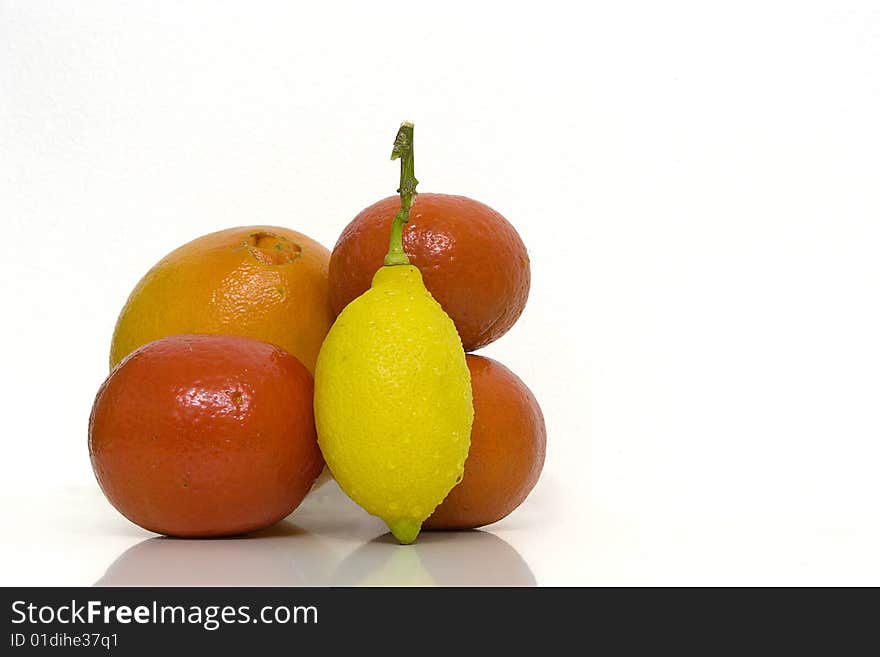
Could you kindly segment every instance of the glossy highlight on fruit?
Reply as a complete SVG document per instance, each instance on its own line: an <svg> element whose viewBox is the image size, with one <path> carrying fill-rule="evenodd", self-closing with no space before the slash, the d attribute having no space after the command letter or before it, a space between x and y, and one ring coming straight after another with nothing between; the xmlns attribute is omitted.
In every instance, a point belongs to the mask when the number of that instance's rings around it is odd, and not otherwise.
<svg viewBox="0 0 880 657"><path fill-rule="evenodd" d="M428 193L421 193L413 200L409 220L403 231L403 249L409 259L422 273L426 287L454 321L466 351L473 351L496 340L509 330L521 315L527 301L530 285L530 265L528 253L517 231L502 215L485 204L463 196ZM386 198L362 210L344 229L333 250L329 268L331 303L336 313L369 288L374 273L381 265L388 245L391 222L401 205L397 196Z"/></svg>
<svg viewBox="0 0 880 657"><path fill-rule="evenodd" d="M284 518L299 505L323 467L314 426L312 377L303 365L286 351L264 342L237 336L177 335L151 342L132 353L113 370L96 395L89 423L89 451L95 475L108 500L129 520L152 532L183 537L207 537L239 534L264 528Z"/></svg>
<svg viewBox="0 0 880 657"><path fill-rule="evenodd" d="M242 335L275 344L295 356L312 372L319 348L334 318L328 302L328 277L329 253L325 247L301 233L285 228L269 226L248 226L224 230L200 237L174 250L153 267L137 284L119 315L112 340L110 358L111 368L134 349L153 340L171 335L189 333Z"/></svg>

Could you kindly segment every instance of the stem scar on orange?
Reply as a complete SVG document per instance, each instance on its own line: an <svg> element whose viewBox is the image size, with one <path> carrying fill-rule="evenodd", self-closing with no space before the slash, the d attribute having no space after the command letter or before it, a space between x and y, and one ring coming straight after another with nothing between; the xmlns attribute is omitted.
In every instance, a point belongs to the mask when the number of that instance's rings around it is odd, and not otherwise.
<svg viewBox="0 0 880 657"><path fill-rule="evenodd" d="M319 243L300 233L286 228L266 226L250 226L229 229L202 236L174 250L153 267L135 286L119 316L112 340L110 358L111 368L137 347L159 338L184 333L229 334L251 337L277 345L295 356L313 373L318 351L334 318L328 302L329 251Z"/></svg>

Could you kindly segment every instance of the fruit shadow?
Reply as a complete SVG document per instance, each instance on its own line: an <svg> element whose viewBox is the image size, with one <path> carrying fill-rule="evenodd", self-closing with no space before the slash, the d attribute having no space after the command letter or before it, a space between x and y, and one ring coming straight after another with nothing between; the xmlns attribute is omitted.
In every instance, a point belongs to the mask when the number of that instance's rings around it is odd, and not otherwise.
<svg viewBox="0 0 880 657"><path fill-rule="evenodd" d="M236 537L205 539L185 539L166 537L153 537L130 547L111 564L94 586L312 586L324 584L336 565L335 554L313 534L288 521L283 521L267 529Z"/></svg>
<svg viewBox="0 0 880 657"><path fill-rule="evenodd" d="M476 530L464 531L422 532L412 545L399 545L390 533L379 536L358 548L342 561L332 576L331 584L337 586L511 586L532 587L537 583L529 566L513 546L492 533Z"/></svg>

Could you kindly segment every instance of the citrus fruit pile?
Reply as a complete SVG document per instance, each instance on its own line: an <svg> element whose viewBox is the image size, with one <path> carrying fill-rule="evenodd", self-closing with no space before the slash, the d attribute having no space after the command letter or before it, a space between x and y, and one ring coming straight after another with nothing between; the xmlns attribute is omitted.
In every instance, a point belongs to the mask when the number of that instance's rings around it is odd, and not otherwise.
<svg viewBox="0 0 880 657"><path fill-rule="evenodd" d="M267 527L291 513L310 492L325 465L347 495L371 513L382 518L400 543L413 543L422 529L468 529L496 522L518 507L536 484L543 465L546 435L541 409L526 385L500 362L470 353L507 333L523 311L529 292L530 268L527 251L513 225L488 206L461 196L416 193L412 123L403 123L395 140L391 158L400 160L399 196L386 198L360 212L343 231L332 253L302 233L281 227L251 226L219 231L191 241L164 257L136 284L119 316L110 348L111 373L97 392L89 423L89 452L97 479L108 500L129 520L153 532L185 538L241 534Z"/></svg>

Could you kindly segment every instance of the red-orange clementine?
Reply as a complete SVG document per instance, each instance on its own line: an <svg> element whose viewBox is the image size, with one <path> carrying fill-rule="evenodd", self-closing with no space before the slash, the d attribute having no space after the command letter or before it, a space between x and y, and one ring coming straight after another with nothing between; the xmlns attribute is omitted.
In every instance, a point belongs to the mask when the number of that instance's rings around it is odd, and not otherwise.
<svg viewBox="0 0 880 657"><path fill-rule="evenodd" d="M105 496L126 518L152 532L183 537L204 537L240 534L264 528L284 518L297 507L323 468L323 460L318 448L312 407L313 383L310 373L295 357L278 347L254 339L234 336L180 335L158 339L134 351L113 370L98 392L89 421L89 450L94 471Z"/></svg>
<svg viewBox="0 0 880 657"><path fill-rule="evenodd" d="M530 265L527 251L517 231L503 216L485 204L463 196L425 193L416 197L403 232L403 247L411 262L420 269L426 287L455 323L466 351L473 351L494 341L506 332L518 319L526 303L530 285ZM331 303L336 314L370 287L373 275L382 266L389 242L392 219L401 205L397 196L384 199L362 210L346 227L337 242L330 258L329 273Z"/></svg>
<svg viewBox="0 0 880 657"><path fill-rule="evenodd" d="M524 501L537 482L544 463L546 443L546 430L542 412L533 394L520 378L502 364L490 358L468 354L467 362L471 375L474 411L470 450L465 465L463 478L422 526L426 529L469 529L493 523L505 517Z"/></svg>

